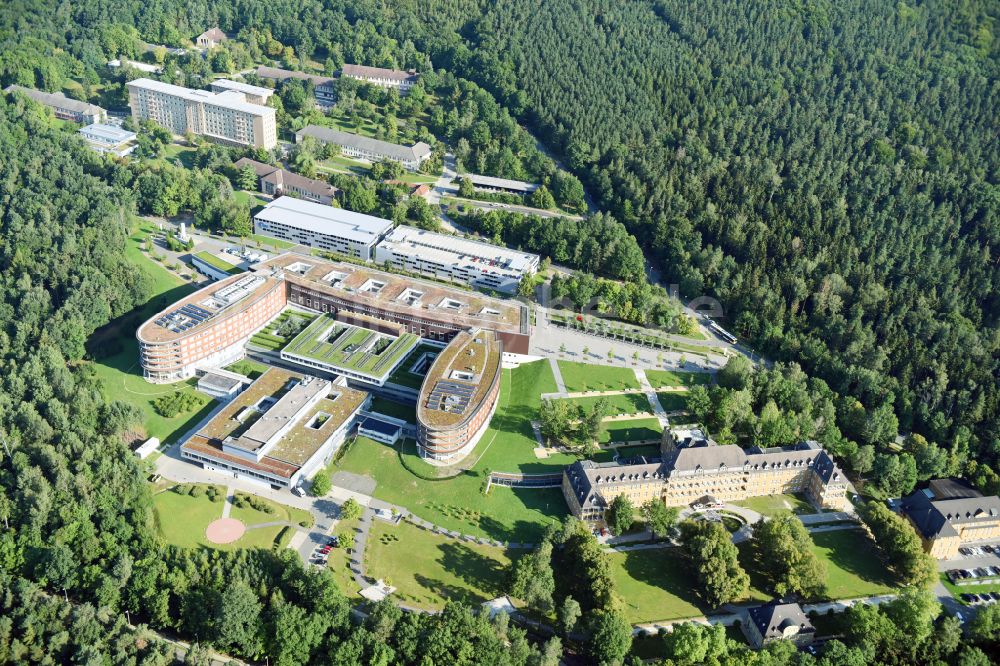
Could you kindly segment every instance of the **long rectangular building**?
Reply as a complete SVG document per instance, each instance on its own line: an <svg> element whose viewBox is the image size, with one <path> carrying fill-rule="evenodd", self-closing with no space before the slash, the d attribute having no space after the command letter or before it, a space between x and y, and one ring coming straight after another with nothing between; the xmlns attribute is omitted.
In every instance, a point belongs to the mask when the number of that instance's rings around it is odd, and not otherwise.
<svg viewBox="0 0 1000 666"><path fill-rule="evenodd" d="M372 259L374 246L392 229L392 221L283 195L266 206L254 216L255 232L287 241L318 248L368 261Z"/></svg>
<svg viewBox="0 0 1000 666"><path fill-rule="evenodd" d="M453 235L437 233L403 225L396 228L376 246L375 261L381 265L388 264L401 269L459 282L504 293L515 293L522 278L535 272L540 262L539 256Z"/></svg>
<svg viewBox="0 0 1000 666"><path fill-rule="evenodd" d="M524 304L511 300L502 300L432 282L399 275L363 266L288 253L265 262L259 269L280 271L288 288L288 302L305 308L337 315L337 319L344 319L347 313L355 313L402 325L406 331L432 341L449 342L461 332L476 328L495 331L506 352L528 354L530 338L530 312Z"/></svg>
<svg viewBox="0 0 1000 666"><path fill-rule="evenodd" d="M345 64L342 69L341 76L386 88L395 88L402 94L406 94L418 80L418 75L414 70L406 71L360 65L352 64Z"/></svg>
<svg viewBox="0 0 1000 666"><path fill-rule="evenodd" d="M848 481L831 456L815 442L804 442L796 446L745 450L735 445L718 445L698 431L676 431L665 434L662 458L640 459L629 464L579 461L564 469L563 494L572 513L583 520L599 524L603 522L605 511L616 496L625 494L636 507L650 500L662 501L668 507L686 506L708 496L724 502L737 501L758 496L787 493L802 493L819 507L846 510Z"/></svg>
<svg viewBox="0 0 1000 666"><path fill-rule="evenodd" d="M428 144L421 142L408 146L383 141L351 133L314 125L308 125L295 133L296 143L301 143L305 137L311 137L322 143L339 146L343 155L372 162L390 160L398 162L407 170L417 170L420 164L429 158L432 151Z"/></svg>
<svg viewBox="0 0 1000 666"><path fill-rule="evenodd" d="M3 90L8 93L18 92L53 110L55 116L60 119L83 123L88 125L105 122L107 115L105 109L96 105L70 98L61 93L51 93L12 84Z"/></svg>
<svg viewBox="0 0 1000 666"><path fill-rule="evenodd" d="M279 82L283 82L289 79L305 80L313 85L313 94L318 106L325 108L331 107L336 104L337 99L336 88L336 80L332 77L310 74L302 72L266 66L258 66L256 73L259 78Z"/></svg>
<svg viewBox="0 0 1000 666"><path fill-rule="evenodd" d="M136 121L153 120L175 134L194 133L225 144L256 147L269 149L277 146L276 116L274 108L248 102L245 93L233 90L215 93L208 91L190 89L150 79L143 78L128 82L129 99L133 117Z"/></svg>

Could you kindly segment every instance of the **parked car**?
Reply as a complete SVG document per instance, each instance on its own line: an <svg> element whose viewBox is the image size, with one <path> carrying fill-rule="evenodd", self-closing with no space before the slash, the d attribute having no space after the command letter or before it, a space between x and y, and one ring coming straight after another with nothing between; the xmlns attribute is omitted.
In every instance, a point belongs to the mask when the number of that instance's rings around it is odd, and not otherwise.
<svg viewBox="0 0 1000 666"><path fill-rule="evenodd" d="M980 593L982 594L979 594L980 599L985 603L993 603L994 601L992 597L988 594L984 593Z"/></svg>
<svg viewBox="0 0 1000 666"><path fill-rule="evenodd" d="M979 602L978 596L968 593L962 593L960 596L963 601L969 604L974 604Z"/></svg>
<svg viewBox="0 0 1000 666"><path fill-rule="evenodd" d="M987 568L993 576L1000 576L1000 567L995 566L991 566Z"/></svg>
<svg viewBox="0 0 1000 666"><path fill-rule="evenodd" d="M986 577L990 575L990 572L986 569L981 567L975 569L974 572L977 577Z"/></svg>
<svg viewBox="0 0 1000 666"><path fill-rule="evenodd" d="M696 511L704 509L704 505L700 503L696 502L691 505L692 509L696 510Z"/></svg>
<svg viewBox="0 0 1000 666"><path fill-rule="evenodd" d="M968 556L972 555L972 552L970 548L964 547L960 547L959 550L960 554Z"/></svg>
<svg viewBox="0 0 1000 666"><path fill-rule="evenodd" d="M994 591L989 593L992 598L996 601L1000 601L1000 592Z"/></svg>

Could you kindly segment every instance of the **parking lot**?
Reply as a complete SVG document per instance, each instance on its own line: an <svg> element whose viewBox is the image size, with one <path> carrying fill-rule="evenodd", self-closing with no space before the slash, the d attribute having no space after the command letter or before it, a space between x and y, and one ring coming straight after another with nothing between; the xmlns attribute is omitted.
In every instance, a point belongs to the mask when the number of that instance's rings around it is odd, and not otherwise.
<svg viewBox="0 0 1000 666"><path fill-rule="evenodd" d="M309 557L309 563L321 567L326 566L330 551L340 546L339 539L336 535L330 535L322 538L321 542L315 545Z"/></svg>
<svg viewBox="0 0 1000 666"><path fill-rule="evenodd" d="M1000 591L982 587L1000 585L1000 543L985 543L960 547L958 558L940 562L939 567L945 574L954 587L956 597L969 606L991 605L1000 602Z"/></svg>

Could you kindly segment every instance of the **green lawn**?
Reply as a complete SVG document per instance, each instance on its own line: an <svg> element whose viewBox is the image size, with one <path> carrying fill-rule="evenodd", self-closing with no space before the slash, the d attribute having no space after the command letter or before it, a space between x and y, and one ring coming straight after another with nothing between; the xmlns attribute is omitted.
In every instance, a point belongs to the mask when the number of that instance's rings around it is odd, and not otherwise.
<svg viewBox="0 0 1000 666"><path fill-rule="evenodd" d="M411 184L434 184L437 180L436 176L412 172L406 172L397 180Z"/></svg>
<svg viewBox="0 0 1000 666"><path fill-rule="evenodd" d="M255 246L261 248L271 248L275 250L282 250L294 247L295 243L290 242L280 239L258 234L251 234L250 238L255 242Z"/></svg>
<svg viewBox="0 0 1000 666"><path fill-rule="evenodd" d="M215 403L208 397L194 391L193 381L167 385L153 385L144 380L139 362L138 344L135 338L136 329L146 320L175 301L194 291L195 287L171 273L160 264L144 256L140 249L148 235L154 232L153 224L144 223L138 225L126 244L125 255L146 277L149 287L144 305L117 319L95 332L87 344L88 354L95 360L88 364L101 384L105 397L110 400L119 400L135 406L142 414L147 435L169 443L172 436L182 434L213 409ZM194 411L183 413L171 418L162 417L153 410L152 402L157 398L176 391L193 392L199 397L202 406Z"/></svg>
<svg viewBox="0 0 1000 666"><path fill-rule="evenodd" d="M679 386L688 386L702 384L709 384L712 380L712 374L708 373L660 370L645 370L645 374L649 382L654 389L657 388Z"/></svg>
<svg viewBox="0 0 1000 666"><path fill-rule="evenodd" d="M375 497L406 507L418 516L441 526L468 534L488 536L501 541L535 541L546 524L560 520L568 512L560 489L529 490L491 489L489 496L482 493L489 470L532 473L558 472L577 458L561 453L540 461L534 454L535 441L530 422L538 413L541 393L556 391L548 362L540 361L503 372L500 401L490 427L465 462L471 469L446 480L426 480L444 474L455 474L456 470L443 471L420 459L411 440L392 448L361 437L357 439L333 469L368 475L377 481Z"/></svg>
<svg viewBox="0 0 1000 666"><path fill-rule="evenodd" d="M173 162L178 159L184 167L188 169L194 168L194 160L197 151L195 147L182 146L172 142L164 147L162 159L169 162Z"/></svg>
<svg viewBox="0 0 1000 666"><path fill-rule="evenodd" d="M827 588L826 597L832 599L852 598L893 592L893 580L882 563L874 541L861 529L850 529L816 533L812 534L814 550L818 557L827 563Z"/></svg>
<svg viewBox="0 0 1000 666"><path fill-rule="evenodd" d="M405 521L396 526L376 520L371 531L365 556L368 577L383 580L397 588L393 598L404 603L426 609L440 609L449 599L469 604L477 604L504 593L505 571L511 561L503 549L452 539L421 529Z"/></svg>
<svg viewBox="0 0 1000 666"><path fill-rule="evenodd" d="M269 367L252 359L245 358L226 367L225 369L245 376L253 380L261 376Z"/></svg>
<svg viewBox="0 0 1000 666"><path fill-rule="evenodd" d="M407 404L390 400L386 398L375 396L372 401L371 411L389 416L405 420L412 424L416 424L416 406L413 404Z"/></svg>
<svg viewBox="0 0 1000 666"><path fill-rule="evenodd" d="M255 524L279 521L287 521L295 525L305 522L309 528L313 525L314 521L310 512L303 509L282 504L256 496L256 501L271 507L273 512L260 511L248 505L243 507L234 506L231 510L230 517L240 520L249 526Z"/></svg>
<svg viewBox="0 0 1000 666"><path fill-rule="evenodd" d="M692 576L678 548L663 548L610 554L612 576L630 622L637 623L699 616L712 611L698 599ZM827 566L827 599L853 598L893 592L892 581L881 562L871 539L861 530L842 530L812 535L816 554ZM749 600L765 601L771 598L764 590L758 576L752 574ZM741 549L741 564L749 571L754 568L748 557L749 549L745 547Z"/></svg>
<svg viewBox="0 0 1000 666"><path fill-rule="evenodd" d="M801 514L815 513L813 506L805 500L794 495L782 494L755 497L733 503L737 505L745 507L767 516L773 515L781 511L790 511Z"/></svg>
<svg viewBox="0 0 1000 666"><path fill-rule="evenodd" d="M678 548L663 548L614 553L610 555L612 577L626 614L631 623L647 622L701 616L713 609L701 603L695 593L693 577ZM758 590L751 590L750 599L765 600L767 596Z"/></svg>
<svg viewBox="0 0 1000 666"><path fill-rule="evenodd" d="M256 192L251 192L243 190L238 190L233 193L234 198L241 203L247 203L251 211L251 215L257 213L261 207L265 207L271 201Z"/></svg>
<svg viewBox="0 0 1000 666"><path fill-rule="evenodd" d="M207 496L195 497L176 493L170 490L166 490L153 496L155 519L161 535L168 544L188 548L211 548L225 550L232 550L246 548L271 548L281 531L281 527L271 527L247 530L241 538L230 544L211 544L205 537L205 530L208 524L222 516L224 504L222 500L213 503ZM225 495L225 487L217 486L221 496Z"/></svg>
<svg viewBox="0 0 1000 666"><path fill-rule="evenodd" d="M662 392L657 392L657 396L661 406L666 412L679 411L685 410L687 406L687 397L686 393L680 392Z"/></svg>
<svg viewBox="0 0 1000 666"><path fill-rule="evenodd" d="M341 541L339 547L332 549L328 555L327 566L336 580L338 589L351 600L360 600L359 592L360 588L356 583L350 567L351 551L353 547L353 540L361 518L356 518L349 521L340 520L334 528L334 534L341 536L347 535L349 539Z"/></svg>
<svg viewBox="0 0 1000 666"><path fill-rule="evenodd" d="M632 369L626 368L587 364L577 362L560 360L558 363L563 380L568 392L620 390L631 388L639 388L639 384Z"/></svg>
<svg viewBox="0 0 1000 666"><path fill-rule="evenodd" d="M663 431L657 418L642 418L618 421L604 422L599 439L601 443L638 441L654 439L659 440Z"/></svg>
<svg viewBox="0 0 1000 666"><path fill-rule="evenodd" d="M608 405L607 415L632 414L652 411L649 401L644 393L632 393L628 394L618 394L606 396L598 396L563 399L567 402L581 406L589 412L599 400L605 400Z"/></svg>

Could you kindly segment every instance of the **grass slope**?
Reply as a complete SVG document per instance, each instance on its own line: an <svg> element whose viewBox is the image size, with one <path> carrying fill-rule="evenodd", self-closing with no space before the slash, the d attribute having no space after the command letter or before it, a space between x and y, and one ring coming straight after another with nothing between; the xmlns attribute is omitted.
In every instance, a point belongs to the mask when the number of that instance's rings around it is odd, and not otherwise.
<svg viewBox="0 0 1000 666"><path fill-rule="evenodd" d="M369 536L366 558L368 576L384 580L398 589L393 597L407 604L426 609L440 609L449 599L469 604L481 603L502 593L504 573L511 561L503 549L447 538L419 528L405 521L396 526L376 520Z"/></svg>
<svg viewBox="0 0 1000 666"><path fill-rule="evenodd" d="M620 390L639 387L634 371L629 368L596 365L561 360L557 362L568 392Z"/></svg>
<svg viewBox="0 0 1000 666"><path fill-rule="evenodd" d="M206 396L195 392L192 382L164 385L150 384L143 378L135 332L139 325L169 304L194 291L195 287L175 275L158 263L144 256L140 249L145 238L154 231L151 224L141 224L126 243L125 257L149 278L150 288L144 305L112 322L96 332L88 343L88 349L112 348L112 354L99 357L89 365L101 383L106 399L127 402L140 410L148 436L157 437L163 441L170 441L173 435L183 433L214 408L214 402ZM153 410L152 403L159 397L177 391L196 393L202 406L192 412L183 413L171 418L162 417Z"/></svg>
<svg viewBox="0 0 1000 666"><path fill-rule="evenodd" d="M375 497L406 507L422 518L447 528L469 534L486 536L503 541L534 541L548 523L561 520L567 511L560 489L531 490L491 489L489 495L482 495L487 473L492 470L531 473L555 473L574 460L574 455L558 454L543 460L536 458L533 451L537 445L529 422L538 414L541 393L555 391L555 385L548 362L536 362L503 372L500 401L490 427L466 462L472 468L446 480L429 480L442 471L420 459L411 440L394 448L385 446L364 438L358 438L333 469L368 475L377 481Z"/></svg>

